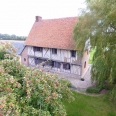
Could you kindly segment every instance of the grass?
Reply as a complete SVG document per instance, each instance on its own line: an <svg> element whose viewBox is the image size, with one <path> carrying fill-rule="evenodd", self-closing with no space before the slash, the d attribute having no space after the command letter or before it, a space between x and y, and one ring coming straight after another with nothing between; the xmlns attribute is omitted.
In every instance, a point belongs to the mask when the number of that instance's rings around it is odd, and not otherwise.
<svg viewBox="0 0 116 116"><path fill-rule="evenodd" d="M74 91L74 95L75 101L74 101L70 103L69 103L65 101L64 102L67 112L68 115L66 116L116 116L116 104L114 104L106 99L105 95L95 96L89 96L75 92Z"/></svg>

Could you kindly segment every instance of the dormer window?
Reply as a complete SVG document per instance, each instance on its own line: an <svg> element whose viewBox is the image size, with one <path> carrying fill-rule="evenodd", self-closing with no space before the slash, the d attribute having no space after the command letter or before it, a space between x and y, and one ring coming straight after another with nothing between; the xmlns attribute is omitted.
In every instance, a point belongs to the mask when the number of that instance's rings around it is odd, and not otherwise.
<svg viewBox="0 0 116 116"><path fill-rule="evenodd" d="M38 51L41 52L42 52L42 47L33 47L34 52Z"/></svg>
<svg viewBox="0 0 116 116"><path fill-rule="evenodd" d="M77 51L71 50L71 57L76 57L76 52Z"/></svg>
<svg viewBox="0 0 116 116"><path fill-rule="evenodd" d="M57 49L52 48L52 54L57 54Z"/></svg>

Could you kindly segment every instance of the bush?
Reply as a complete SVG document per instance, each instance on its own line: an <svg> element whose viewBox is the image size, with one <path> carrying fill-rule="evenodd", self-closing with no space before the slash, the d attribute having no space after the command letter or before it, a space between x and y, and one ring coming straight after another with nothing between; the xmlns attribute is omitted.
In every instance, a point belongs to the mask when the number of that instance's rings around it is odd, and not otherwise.
<svg viewBox="0 0 116 116"><path fill-rule="evenodd" d="M6 59L5 58L4 54L5 56L6 53L1 50L0 53L0 60Z"/></svg>
<svg viewBox="0 0 116 116"><path fill-rule="evenodd" d="M88 87L86 91L88 93L99 93L101 91L101 87L95 86L90 86L92 87Z"/></svg>
<svg viewBox="0 0 116 116"><path fill-rule="evenodd" d="M54 75L50 73L46 73L42 71L43 70L29 68L25 67L19 63L18 58L14 55L16 54L8 54L7 56L9 59L7 59L0 61L0 94L2 95L0 98L0 107L3 111L5 116L7 115L10 116L66 116L66 112L65 107L63 103L63 100L71 101L72 99L73 101L72 92L68 86L70 85L69 82L70 81L59 79L57 75ZM11 52L9 53L12 53L13 49L12 51L10 50ZM14 59L10 59L11 57Z"/></svg>
<svg viewBox="0 0 116 116"><path fill-rule="evenodd" d="M61 82L65 84L69 87L71 87L71 82L68 80L64 79L60 79Z"/></svg>

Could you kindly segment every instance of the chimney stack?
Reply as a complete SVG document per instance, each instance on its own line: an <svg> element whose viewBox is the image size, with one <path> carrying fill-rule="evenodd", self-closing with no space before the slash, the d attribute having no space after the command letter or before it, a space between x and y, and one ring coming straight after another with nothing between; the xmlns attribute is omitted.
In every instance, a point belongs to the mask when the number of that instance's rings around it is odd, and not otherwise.
<svg viewBox="0 0 116 116"><path fill-rule="evenodd" d="M37 19L34 21L38 22L43 18L39 16L34 17Z"/></svg>

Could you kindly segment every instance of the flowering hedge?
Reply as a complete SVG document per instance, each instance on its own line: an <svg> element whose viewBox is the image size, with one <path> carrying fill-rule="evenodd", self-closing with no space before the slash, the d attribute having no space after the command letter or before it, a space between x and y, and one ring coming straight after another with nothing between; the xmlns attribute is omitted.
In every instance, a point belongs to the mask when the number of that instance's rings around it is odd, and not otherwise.
<svg viewBox="0 0 116 116"><path fill-rule="evenodd" d="M50 73L43 72L42 70L36 69L28 68L24 66L19 63L17 58L12 58L14 59L6 59L0 62L0 95L1 93L2 97L0 97L0 108L3 109L4 115L13 116L13 115L18 116L66 116L66 111L64 106L62 102L63 99L67 99L69 101L73 100L72 93L70 89L68 88L69 82L65 80L58 79L58 76Z"/></svg>

